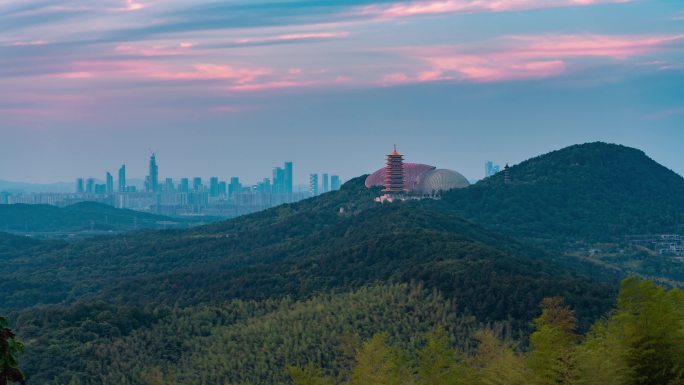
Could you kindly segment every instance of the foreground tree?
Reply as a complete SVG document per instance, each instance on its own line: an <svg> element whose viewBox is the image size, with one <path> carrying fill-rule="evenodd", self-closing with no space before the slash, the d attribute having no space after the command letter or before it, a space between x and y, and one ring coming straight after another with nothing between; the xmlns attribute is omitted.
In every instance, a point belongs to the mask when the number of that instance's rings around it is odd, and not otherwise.
<svg viewBox="0 0 684 385"><path fill-rule="evenodd" d="M573 384L577 376L575 358L575 352L579 337L574 331L576 327L576 320L572 310L564 304L562 299L558 297L544 299L541 303L542 314L534 322L536 330L530 337L530 344L532 348L528 359L529 365L536 375L539 385L566 385Z"/></svg>
<svg viewBox="0 0 684 385"><path fill-rule="evenodd" d="M627 366L634 370L628 384L639 385L662 384L667 385L684 384L684 291L677 289L667 290L650 282L634 278L623 281L618 299L617 308L609 329L611 338L620 338L624 352L623 357Z"/></svg>
<svg viewBox="0 0 684 385"><path fill-rule="evenodd" d="M17 382L23 385L25 385L25 377L21 370L18 367L18 354L23 351L23 346L20 342L16 340L15 335L9 328L9 323L7 319L3 317L0 317L0 385L5 385Z"/></svg>

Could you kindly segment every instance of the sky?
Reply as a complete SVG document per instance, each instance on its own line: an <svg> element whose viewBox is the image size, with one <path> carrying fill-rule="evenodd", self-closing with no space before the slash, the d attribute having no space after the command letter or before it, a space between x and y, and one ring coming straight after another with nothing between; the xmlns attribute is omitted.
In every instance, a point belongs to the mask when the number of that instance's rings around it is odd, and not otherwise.
<svg viewBox="0 0 684 385"><path fill-rule="evenodd" d="M305 184L311 172L327 172L347 179L379 169L395 143L408 160L458 170L471 180L482 178L485 161L515 164L533 156L574 144L600 140L640 148L654 159L684 176L684 1L678 0L234 0L0 0L0 179L44 183L115 173L124 162L131 177L144 177L150 151L156 152L161 177L214 176L257 182L285 161L294 161L295 182Z"/></svg>

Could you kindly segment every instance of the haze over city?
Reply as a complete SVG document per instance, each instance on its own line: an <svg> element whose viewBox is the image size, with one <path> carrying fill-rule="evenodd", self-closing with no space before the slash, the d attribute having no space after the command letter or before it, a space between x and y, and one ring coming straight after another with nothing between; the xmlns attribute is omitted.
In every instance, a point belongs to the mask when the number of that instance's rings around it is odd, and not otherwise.
<svg viewBox="0 0 684 385"><path fill-rule="evenodd" d="M680 1L572 0L536 0L485 2L462 0L440 0L416 2L371 0L274 2L270 1L62 1L3 1L0 9L0 179L31 182L71 182L78 176L100 176L126 162L131 177L144 178L150 148L157 153L164 176L238 176L253 184L283 160L296 163L295 183L306 184L310 173L327 170L347 179L378 169L391 145L397 143L407 159L457 169L470 179L481 179L484 160L515 164L531 156L576 143L600 140L639 147L666 166L684 175L682 118L684 113L683 72L684 8Z"/></svg>

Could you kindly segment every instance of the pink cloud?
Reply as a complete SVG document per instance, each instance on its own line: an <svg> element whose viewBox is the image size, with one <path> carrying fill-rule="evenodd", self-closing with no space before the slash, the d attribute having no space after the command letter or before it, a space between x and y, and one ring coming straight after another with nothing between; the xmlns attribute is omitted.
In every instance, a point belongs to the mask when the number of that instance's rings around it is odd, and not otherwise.
<svg viewBox="0 0 684 385"><path fill-rule="evenodd" d="M49 77L67 79L85 79L93 77L93 74L88 72L65 72L63 73L58 73L49 75Z"/></svg>
<svg viewBox="0 0 684 385"><path fill-rule="evenodd" d="M177 72L173 73L169 72L158 73L153 76L173 80L232 80L239 84L244 84L252 81L258 78L271 74L273 71L267 68L239 68L228 65L205 64L197 64L193 66L194 70L189 72Z"/></svg>
<svg viewBox="0 0 684 385"><path fill-rule="evenodd" d="M310 40L337 39L349 36L349 32L320 32L316 33L298 33L277 35L273 36L250 38L237 39L236 43L241 44L266 43L273 42L282 42L289 41Z"/></svg>
<svg viewBox="0 0 684 385"><path fill-rule="evenodd" d="M49 44L49 42L45 40L32 40L30 41L17 41L11 44L13 46L40 46L44 45Z"/></svg>
<svg viewBox="0 0 684 385"><path fill-rule="evenodd" d="M406 74L399 72L395 73L392 73L384 75L382 79L382 83L385 85L394 85L404 83L411 81L411 79Z"/></svg>
<svg viewBox="0 0 684 385"><path fill-rule="evenodd" d="M648 53L666 45L684 39L684 35L638 36L617 36L584 34L586 35L552 35L513 37L509 39L523 46L519 54L530 57L609 57L617 59L623 59Z"/></svg>
<svg viewBox="0 0 684 385"><path fill-rule="evenodd" d="M117 54L135 55L151 57L162 56L174 56L187 54L193 46L193 44L188 42L181 42L175 45L167 44L157 44L147 45L126 43L117 45L114 49Z"/></svg>
<svg viewBox="0 0 684 385"><path fill-rule="evenodd" d="M123 6L119 9L122 11L136 11L141 10L149 6L148 5L148 4L140 2L141 1L131 0L123 0Z"/></svg>
<svg viewBox="0 0 684 385"><path fill-rule="evenodd" d="M642 36L578 35L543 35L539 36L515 36L501 39L497 49L485 52L473 52L466 47L461 46L457 47L443 46L409 48L404 50L405 54L428 65L413 76L409 76L405 79L394 79L403 82L425 82L442 80L459 79L481 82L487 82L554 77L564 73L581 58L591 57L615 60L623 60L664 49L668 45L684 39L684 35ZM382 83L389 83L387 75L382 79Z"/></svg>
<svg viewBox="0 0 684 385"><path fill-rule="evenodd" d="M388 5L373 5L361 7L357 13L382 19L393 19L413 16L456 13L489 12L500 12L563 7L582 6L605 3L624 3L631 0L498 0L494 1L490 0L431 0L427 1L417 1L397 3L392 3Z"/></svg>

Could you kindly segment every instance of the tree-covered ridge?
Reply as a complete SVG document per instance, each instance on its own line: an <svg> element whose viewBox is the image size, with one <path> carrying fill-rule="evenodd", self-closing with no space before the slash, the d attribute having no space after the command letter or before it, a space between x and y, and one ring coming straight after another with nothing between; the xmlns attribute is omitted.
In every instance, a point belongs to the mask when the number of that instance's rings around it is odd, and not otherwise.
<svg viewBox="0 0 684 385"><path fill-rule="evenodd" d="M588 311L586 321L608 307L612 291L609 285L591 281L583 271L557 264L544 253L486 231L449 213L444 213L433 207L409 204L375 205L359 212L341 213L336 205L322 197L307 204L326 207L322 209L299 209L286 206L264 214L263 226L246 231L230 222L188 231L142 232L60 245L29 257L17 254L0 267L0 273L9 280L23 283L26 289L11 291L0 299L0 308L22 308L38 303L51 303L74 300L84 295L91 295L115 303L145 305L149 303L163 303L183 306L221 301L232 298L264 299L289 295L299 299L327 290L346 290L377 282L397 283L418 280L457 298L462 309L486 320L515 319L522 323L531 319L537 302L547 295L565 295L575 305ZM590 276L611 279L616 277L609 272L594 267ZM281 220L283 210L296 219ZM248 229L255 217L242 219ZM334 194L328 194L331 200L340 199Z"/></svg>
<svg viewBox="0 0 684 385"><path fill-rule="evenodd" d="M45 384L59 384L80 381L89 384L191 382L192 375L212 381L262 381L286 378L284 366L312 361L325 367L328 375L340 381L346 371L337 363L337 345L328 342L324 347L293 343L301 340L311 342L317 337L330 342L333 334L324 334L325 327L346 333L338 313L365 339L382 330L407 332L404 340L390 333L389 341L410 352L424 337L407 335L413 324L425 325L448 308L452 318L478 326L496 325L512 338L526 342L541 299L560 295L577 311L578 332L584 332L609 309L615 297L622 272L611 263L600 264L546 250L547 242L532 247L525 243L535 236L553 242L589 237L582 229L573 234L535 222L495 222L508 208L494 206L508 197L494 190L509 191L521 185L555 186L556 175L543 182L525 182L518 175L511 185L495 186L498 176L470 188L449 194L442 200L409 201L382 205L373 201L380 189L365 189L362 177L350 181L339 191L224 222L186 230L158 231L148 230L71 242L25 242L16 238L0 239L0 310L10 311L27 346L27 375ZM453 196L483 189L489 183L484 201L484 216L468 216L468 207ZM239 356L263 352L256 360L259 371L248 365L253 361L225 360L222 349ZM630 225L618 215L594 223L602 230ZM542 199L537 215L546 220L544 209L559 203L563 216L578 208L566 209L558 201ZM284 341L292 342L291 349L301 352L300 362L284 353ZM577 204L586 208L595 204L591 196L578 194ZM471 339L468 333L451 333L449 339L460 344ZM584 218L575 218L562 226L594 226ZM397 289L422 287L410 301ZM610 153L624 149L597 143L599 147ZM521 359L502 350L505 360ZM422 315L419 323L409 316L415 312ZM410 318L394 316L399 308ZM54 366L55 357L70 358ZM240 340L247 353L233 343ZM206 372L193 371L195 367L206 368ZM377 316L364 318L363 311Z"/></svg>
<svg viewBox="0 0 684 385"><path fill-rule="evenodd" d="M34 374L30 380L44 384L56 384L74 381L84 384L116 383L121 384L147 384L146 378L157 377L164 383L243 383L262 384L279 383L288 379L285 370L288 365L299 365L311 360L342 376L349 368L354 351L362 340L384 330L393 332L395 343L407 343L407 348L421 343L422 335L436 325L443 325L456 345L467 347L472 343L470 336L473 331L488 325L510 338L520 338L525 332L513 328L510 322L482 323L471 316L460 314L454 301L418 285L401 284L369 286L347 293L321 294L304 301L295 301L290 298L256 301L233 300L219 305L178 308L161 306L140 311L130 307L113 307L102 303L92 304L83 303L69 308L49 308L22 315L16 323L24 331L28 353L24 363L27 371Z"/></svg>
<svg viewBox="0 0 684 385"><path fill-rule="evenodd" d="M684 292L678 289L667 290L650 282L632 278L624 281L614 310L608 317L597 321L587 335L577 335L573 311L562 303L561 298L547 298L541 303L542 314L533 321L536 329L530 337L530 348L526 352L505 338L501 339L491 329L475 333L475 349L454 349L448 333L439 327L418 347L406 348L387 339L391 333L376 334L358 349L352 367L343 377L329 375L327 368L311 364L290 367L288 371L295 385L487 385L492 384L527 385L676 385L684 383Z"/></svg>
<svg viewBox="0 0 684 385"><path fill-rule="evenodd" d="M494 230L499 230L517 237L567 239L573 240L584 239L612 240L616 238L623 239L627 235L670 232L684 229L684 178L647 157L642 151L628 147L598 142L572 146L527 160L510 168L510 184L504 184L504 172L483 180L469 188L452 191L444 195L444 201L450 203L451 208L465 217Z"/></svg>
<svg viewBox="0 0 684 385"><path fill-rule="evenodd" d="M82 202L62 208L49 205L32 205L22 204L0 205L0 231L11 232L73 232L94 230L99 231L127 231L136 229L150 228L161 229L169 226L188 227L188 221L164 216L125 209L119 209L103 204L92 202Z"/></svg>

